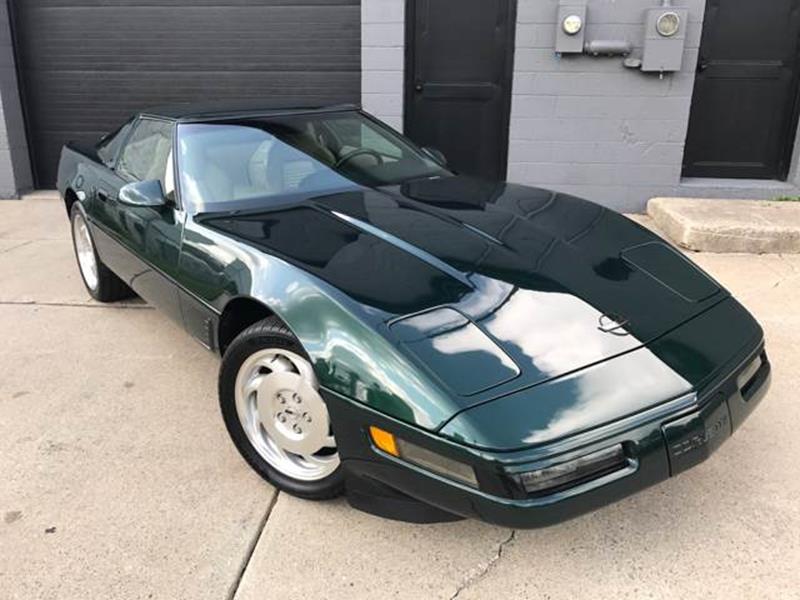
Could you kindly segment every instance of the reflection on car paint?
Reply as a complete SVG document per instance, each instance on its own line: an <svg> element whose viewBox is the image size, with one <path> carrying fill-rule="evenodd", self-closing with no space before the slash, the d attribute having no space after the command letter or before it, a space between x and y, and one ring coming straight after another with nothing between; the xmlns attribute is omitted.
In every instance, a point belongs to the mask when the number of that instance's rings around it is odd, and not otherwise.
<svg viewBox="0 0 800 600"><path fill-rule="evenodd" d="M661 284L620 259L621 249L653 239L650 234L604 208L567 196L506 184L478 184L481 193L456 200L454 190L468 190L474 182L468 178L452 177L381 190L365 189L309 198L308 202L234 215L203 217L202 224L276 256L269 263L285 260L326 283L331 294L341 293L341 302L376 326L439 306L449 306L461 312L503 349L522 372L516 377L493 377L497 384L472 395L476 388L456 394L435 382L454 378L463 367L450 360L427 365L434 376L430 382L455 412L637 349L673 326L719 301L719 296L694 304L669 293ZM336 390L383 399L370 382L379 376L369 366L356 371L366 379L364 385L339 381ZM611 309L619 310L626 321L626 336L608 334L597 327L600 320ZM429 390L395 398L391 403L432 405L420 396L431 395ZM463 360L485 353L486 348L462 346ZM313 349L317 347L311 337L313 328L302 328L298 336ZM503 245L475 233L474 228L482 228ZM402 419L418 413L417 408L396 413ZM437 202L419 202L432 189ZM393 336L378 326L382 338ZM413 190L416 197L402 195Z"/></svg>

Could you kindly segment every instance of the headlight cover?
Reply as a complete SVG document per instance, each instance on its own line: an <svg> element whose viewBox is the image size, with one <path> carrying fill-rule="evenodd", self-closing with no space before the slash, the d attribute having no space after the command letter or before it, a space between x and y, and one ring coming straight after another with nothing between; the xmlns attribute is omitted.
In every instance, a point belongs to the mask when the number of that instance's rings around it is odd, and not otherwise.
<svg viewBox="0 0 800 600"><path fill-rule="evenodd" d="M518 481L528 494L541 495L554 492L603 475L625 467L628 463L622 444L618 444L562 463L555 464L541 469L522 473L517 476Z"/></svg>

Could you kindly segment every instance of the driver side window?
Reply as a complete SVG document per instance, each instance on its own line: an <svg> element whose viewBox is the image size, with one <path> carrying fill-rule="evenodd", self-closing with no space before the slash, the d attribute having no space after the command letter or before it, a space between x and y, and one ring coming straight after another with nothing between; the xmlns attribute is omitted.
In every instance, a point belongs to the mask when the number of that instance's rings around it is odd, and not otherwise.
<svg viewBox="0 0 800 600"><path fill-rule="evenodd" d="M112 168L120 148L132 126L132 120L119 127L121 128L103 138L101 140L97 146L97 153L102 162L108 167Z"/></svg>
<svg viewBox="0 0 800 600"><path fill-rule="evenodd" d="M365 122L342 119L332 119L325 124L337 135L343 146L340 155L344 155L358 149L364 149L376 152L385 158L399 160L403 158L403 149L392 143L385 135L381 135Z"/></svg>
<svg viewBox="0 0 800 600"><path fill-rule="evenodd" d="M165 192L168 192L167 185L167 173L168 159L171 153L173 129L172 123L151 119L141 119L136 125L134 130L122 151L117 166L117 170L122 177L139 181L156 180L160 181Z"/></svg>

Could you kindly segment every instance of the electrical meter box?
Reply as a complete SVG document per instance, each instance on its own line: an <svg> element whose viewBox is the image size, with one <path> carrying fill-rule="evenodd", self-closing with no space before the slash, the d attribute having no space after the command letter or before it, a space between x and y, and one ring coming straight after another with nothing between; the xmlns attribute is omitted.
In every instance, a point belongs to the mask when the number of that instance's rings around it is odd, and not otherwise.
<svg viewBox="0 0 800 600"><path fill-rule="evenodd" d="M586 0L559 0L556 28L555 51L560 54L583 54L586 24Z"/></svg>
<svg viewBox="0 0 800 600"><path fill-rule="evenodd" d="M647 72L675 72L681 69L686 36L686 30L688 19L688 10L670 7L663 7L647 11L641 70Z"/></svg>

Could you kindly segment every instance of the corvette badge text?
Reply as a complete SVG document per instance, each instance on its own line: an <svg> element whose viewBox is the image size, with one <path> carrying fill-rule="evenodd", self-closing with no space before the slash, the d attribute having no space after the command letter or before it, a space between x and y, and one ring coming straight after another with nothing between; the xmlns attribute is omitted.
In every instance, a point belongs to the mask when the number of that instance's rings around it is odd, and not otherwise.
<svg viewBox="0 0 800 600"><path fill-rule="evenodd" d="M706 427L704 431L672 445L670 449L673 456L678 457L692 451L702 447L717 439L726 437L730 430L729 417L726 411L716 420Z"/></svg>

